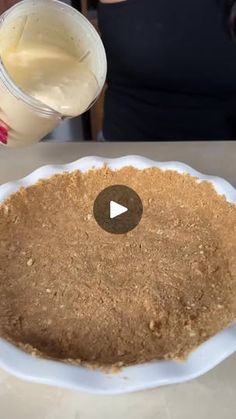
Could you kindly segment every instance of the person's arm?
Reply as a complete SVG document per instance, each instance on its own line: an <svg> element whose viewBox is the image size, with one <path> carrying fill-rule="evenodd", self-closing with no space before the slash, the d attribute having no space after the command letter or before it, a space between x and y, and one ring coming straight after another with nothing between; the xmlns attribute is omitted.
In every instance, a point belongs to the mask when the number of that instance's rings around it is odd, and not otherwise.
<svg viewBox="0 0 236 419"><path fill-rule="evenodd" d="M1 0L0 3L0 15L6 11L7 9L11 7L17 3L18 3L19 0Z"/></svg>

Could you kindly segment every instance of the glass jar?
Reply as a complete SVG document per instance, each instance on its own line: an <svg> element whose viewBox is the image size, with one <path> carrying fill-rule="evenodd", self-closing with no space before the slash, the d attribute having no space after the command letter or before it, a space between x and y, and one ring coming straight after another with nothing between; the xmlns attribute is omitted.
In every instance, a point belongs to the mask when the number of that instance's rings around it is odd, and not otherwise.
<svg viewBox="0 0 236 419"><path fill-rule="evenodd" d="M13 7L0 17L0 144L11 147L28 145L39 141L54 129L66 117L21 90L11 78L4 66L2 57L5 51L13 46L25 26L29 15L33 23L28 27L26 35L31 42L49 43L70 52L75 56L82 57L96 78L97 85L90 103L85 103L81 113L87 111L97 99L105 82L107 66L104 48L98 33L85 17L70 6L57 0L24 0Z"/></svg>

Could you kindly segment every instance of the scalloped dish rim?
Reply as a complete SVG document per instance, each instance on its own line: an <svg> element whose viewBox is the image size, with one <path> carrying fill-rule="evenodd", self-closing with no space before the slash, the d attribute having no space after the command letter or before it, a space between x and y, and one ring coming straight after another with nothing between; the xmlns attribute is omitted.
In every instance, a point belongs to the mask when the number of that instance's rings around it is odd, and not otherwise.
<svg viewBox="0 0 236 419"><path fill-rule="evenodd" d="M208 340L196 349L185 362L165 361L154 361L143 364L126 367L115 373L109 373L84 366L76 366L57 361L34 357L0 338L0 367L18 377L32 382L52 385L60 387L80 390L96 394L122 394L172 384L185 382L205 374L231 355L236 352L236 322L229 327ZM0 186L0 203L20 188L29 186L41 179L46 179L56 174L78 170L85 172L91 169L101 168L105 163L114 171L126 166L132 166L140 170L156 166L162 170L173 170L183 174L188 174L195 177L198 182L206 180L212 183L217 193L225 196L228 202L236 203L236 189L228 181L216 176L209 176L199 172L184 163L174 161L168 162L157 162L144 157L132 155L115 158L106 158L93 156L83 157L72 163L59 165L51 165L40 167L24 178Z"/></svg>

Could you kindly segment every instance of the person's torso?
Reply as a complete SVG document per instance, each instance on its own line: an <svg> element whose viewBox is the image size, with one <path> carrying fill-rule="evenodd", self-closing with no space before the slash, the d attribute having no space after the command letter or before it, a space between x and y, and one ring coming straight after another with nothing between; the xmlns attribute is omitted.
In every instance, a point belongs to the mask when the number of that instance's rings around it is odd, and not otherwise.
<svg viewBox="0 0 236 419"><path fill-rule="evenodd" d="M108 58L108 81L111 101L113 96L118 102L123 100L123 106L136 108L136 113L150 114L153 119L156 113L176 109L176 115L182 110L214 110L226 112L229 118L233 119L233 111L236 115L236 45L231 39L227 29L227 19L224 8L225 0L125 0L115 4L101 5L99 14L101 31ZM231 134L225 132L226 137Z"/></svg>

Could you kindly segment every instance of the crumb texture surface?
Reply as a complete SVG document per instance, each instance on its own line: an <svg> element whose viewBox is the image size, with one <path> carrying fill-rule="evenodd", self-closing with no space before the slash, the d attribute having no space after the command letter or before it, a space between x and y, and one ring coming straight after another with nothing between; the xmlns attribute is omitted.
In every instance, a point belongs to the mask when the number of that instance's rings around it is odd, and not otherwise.
<svg viewBox="0 0 236 419"><path fill-rule="evenodd" d="M170 171L164 172L158 169L139 170L128 167L115 172L107 168L82 173L78 171L55 176L28 188L20 190L5 201L0 208L0 335L31 352L35 351L49 357L104 366L133 364L155 359L184 359L193 349L231 323L236 319L236 206L229 203L215 192L211 184L204 182L198 184L193 177ZM142 199L144 209L142 221L133 231L123 235L113 235L105 232L97 224L93 216L93 203L100 191L113 184L124 184L134 189Z"/></svg>

